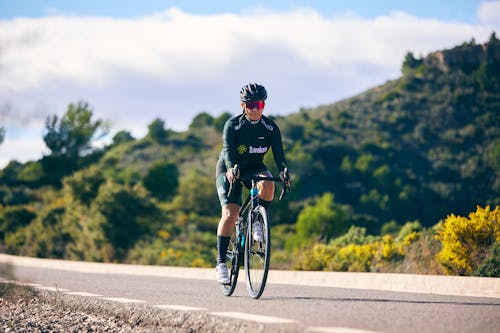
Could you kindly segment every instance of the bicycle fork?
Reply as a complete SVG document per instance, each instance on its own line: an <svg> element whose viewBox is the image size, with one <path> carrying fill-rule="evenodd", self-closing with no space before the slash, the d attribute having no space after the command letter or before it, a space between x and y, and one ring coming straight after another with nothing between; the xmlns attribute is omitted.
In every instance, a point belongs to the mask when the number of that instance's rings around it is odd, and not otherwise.
<svg viewBox="0 0 500 333"><path fill-rule="evenodd" d="M245 246L246 237L245 233L245 224L244 220L242 216L239 216L237 221L236 224L236 235L238 259L238 260L241 266L243 262L243 257Z"/></svg>

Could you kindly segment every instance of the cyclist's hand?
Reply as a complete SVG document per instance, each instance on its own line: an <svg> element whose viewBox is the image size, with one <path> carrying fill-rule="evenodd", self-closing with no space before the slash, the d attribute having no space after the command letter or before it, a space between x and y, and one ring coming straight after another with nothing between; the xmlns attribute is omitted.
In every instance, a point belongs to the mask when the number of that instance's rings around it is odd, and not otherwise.
<svg viewBox="0 0 500 333"><path fill-rule="evenodd" d="M281 171L279 175L280 179L284 182L285 182L286 187L288 187L288 189L291 185L291 176L289 171L287 170L285 175L285 171ZM286 175L286 180L285 178Z"/></svg>
<svg viewBox="0 0 500 333"><path fill-rule="evenodd" d="M226 171L226 176L229 182L232 183L234 180L235 176L238 177L239 177L239 171L238 169L238 174L236 174L235 168L231 168Z"/></svg>

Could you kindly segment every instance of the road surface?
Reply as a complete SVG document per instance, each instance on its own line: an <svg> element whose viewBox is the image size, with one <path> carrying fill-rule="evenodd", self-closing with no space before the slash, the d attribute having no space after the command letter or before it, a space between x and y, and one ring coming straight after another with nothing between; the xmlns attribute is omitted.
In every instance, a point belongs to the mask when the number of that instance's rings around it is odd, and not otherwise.
<svg viewBox="0 0 500 333"><path fill-rule="evenodd" d="M225 316L270 324L286 325L300 327L309 332L351 332L357 330L372 332L500 332L500 297L471 297L386 291L378 290L312 286L292 284L269 283L260 299L255 301L249 297L246 291L244 277L240 281L234 294L230 297L223 296L215 280L190 276L180 277L150 275L146 266L143 274L135 272L134 274L116 273L111 269L93 273L86 270L55 269L44 267L24 266L16 264L13 272L16 280L38 284L42 288L47 288L70 294L84 295L121 302L138 302L181 311L202 311L219 316Z"/></svg>

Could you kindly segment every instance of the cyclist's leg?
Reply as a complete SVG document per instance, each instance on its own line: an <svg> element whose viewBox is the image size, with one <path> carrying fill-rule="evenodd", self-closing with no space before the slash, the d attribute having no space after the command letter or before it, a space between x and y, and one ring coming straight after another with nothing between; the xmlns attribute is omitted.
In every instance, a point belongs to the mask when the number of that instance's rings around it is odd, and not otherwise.
<svg viewBox="0 0 500 333"><path fill-rule="evenodd" d="M268 181L260 181L256 184L259 190L259 197L261 205L265 207L266 208L268 208L274 197L274 193L275 189L274 182ZM259 173L260 176L263 176L272 177L272 173L268 170Z"/></svg>
<svg viewBox="0 0 500 333"><path fill-rule="evenodd" d="M239 205L233 203L229 203L222 207L222 215L218 226L217 233L217 254L218 252L217 264L224 263L226 259L226 255L230 240L235 224L237 220L239 209Z"/></svg>
<svg viewBox="0 0 500 333"><path fill-rule="evenodd" d="M217 190L222 209L221 217L217 231L217 251L218 255L217 260L217 264L224 263L231 235L238 217L239 209L241 205L241 186L239 183L235 183L232 192L231 197L228 197L229 186L229 182L226 177L225 173L220 173L217 177L216 184L217 182Z"/></svg>

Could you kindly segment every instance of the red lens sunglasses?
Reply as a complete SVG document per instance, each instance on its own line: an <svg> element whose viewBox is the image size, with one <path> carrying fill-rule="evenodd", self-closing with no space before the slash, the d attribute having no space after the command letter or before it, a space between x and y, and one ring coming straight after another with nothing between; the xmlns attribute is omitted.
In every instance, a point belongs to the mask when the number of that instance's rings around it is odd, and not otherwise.
<svg viewBox="0 0 500 333"><path fill-rule="evenodd" d="M246 106L248 109L252 109L256 108L259 109L263 109L265 105L265 102L263 101L249 101L251 102L246 102Z"/></svg>

